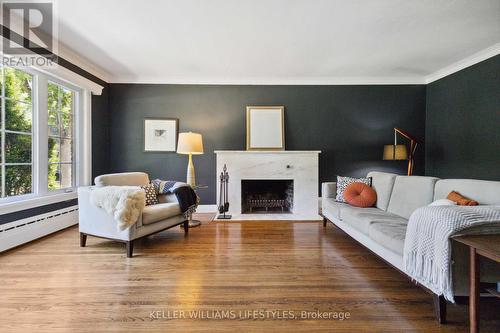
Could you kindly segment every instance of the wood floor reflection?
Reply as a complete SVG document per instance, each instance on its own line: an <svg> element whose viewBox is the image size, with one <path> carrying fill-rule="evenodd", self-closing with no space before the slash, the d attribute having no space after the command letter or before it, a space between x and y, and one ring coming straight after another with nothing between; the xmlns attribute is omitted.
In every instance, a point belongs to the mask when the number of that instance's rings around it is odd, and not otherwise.
<svg viewBox="0 0 500 333"><path fill-rule="evenodd" d="M174 228L140 241L135 246L133 259L126 259L123 244L90 237L85 248L79 248L78 228L71 228L0 255L0 332L108 332L135 331L139 332L192 331L265 332L316 331L375 332L379 331L468 332L467 306L449 306L449 324L439 326L434 319L431 296L330 224L325 229L320 222L208 222L210 216L205 216L203 226L192 229L186 239L180 229ZM483 304L482 332L500 332L500 319L494 311L498 301ZM349 319L317 318L317 313L349 313ZM237 318L220 318L233 312ZM285 313L296 316L292 318L284 318ZM263 319L257 316L261 313L266 313ZM182 313L185 317L174 319Z"/></svg>

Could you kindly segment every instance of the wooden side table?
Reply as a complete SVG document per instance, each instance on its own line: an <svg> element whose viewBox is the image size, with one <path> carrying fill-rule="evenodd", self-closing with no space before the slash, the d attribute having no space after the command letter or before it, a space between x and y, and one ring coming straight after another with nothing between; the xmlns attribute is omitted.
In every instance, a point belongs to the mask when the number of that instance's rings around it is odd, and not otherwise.
<svg viewBox="0 0 500 333"><path fill-rule="evenodd" d="M500 263L500 235L471 235L469 236L461 236L453 238L455 240L468 246L470 250L470 281L469 304L469 309L470 331L475 333L479 332L479 318L480 272L478 256L483 256L499 263ZM499 298L500 296L496 289L486 289L486 291Z"/></svg>

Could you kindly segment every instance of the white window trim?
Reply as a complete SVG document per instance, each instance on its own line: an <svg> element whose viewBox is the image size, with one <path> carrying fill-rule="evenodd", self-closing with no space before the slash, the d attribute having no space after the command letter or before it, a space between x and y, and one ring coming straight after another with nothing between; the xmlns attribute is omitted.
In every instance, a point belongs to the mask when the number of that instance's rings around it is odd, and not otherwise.
<svg viewBox="0 0 500 333"><path fill-rule="evenodd" d="M75 94L76 98L77 111L75 114L75 155L76 175L75 180L76 184L73 188L44 193L22 195L9 198L3 198L0 202L0 215L28 209L77 198L77 187L91 185L92 152L91 148L92 144L91 135L91 98L92 94L101 95L103 87L98 84L83 77L59 65L48 68L38 68L34 67L26 68L18 68L35 75L34 80L54 81L74 90L80 93ZM46 93L42 94L38 90L42 84L37 84L38 89L36 89L32 97L33 101L33 110L38 110L39 105L44 105L41 100L46 98ZM43 119L39 119L41 112L34 112L32 116L38 118L33 122L37 124L37 130L47 131L47 121L42 122ZM42 173L44 163L40 163L35 156L32 161L35 178ZM34 139L32 142L34 149L46 149L46 142L40 142L39 135L33 135ZM34 191L39 190L38 183L33 188Z"/></svg>

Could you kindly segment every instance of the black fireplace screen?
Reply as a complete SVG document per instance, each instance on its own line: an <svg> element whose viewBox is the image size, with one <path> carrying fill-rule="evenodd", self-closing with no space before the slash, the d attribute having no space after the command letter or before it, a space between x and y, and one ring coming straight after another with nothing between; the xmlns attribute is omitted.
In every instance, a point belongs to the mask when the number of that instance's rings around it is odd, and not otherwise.
<svg viewBox="0 0 500 333"><path fill-rule="evenodd" d="M278 180L241 180L242 210L242 214L259 213L291 213L293 209L293 180Z"/></svg>

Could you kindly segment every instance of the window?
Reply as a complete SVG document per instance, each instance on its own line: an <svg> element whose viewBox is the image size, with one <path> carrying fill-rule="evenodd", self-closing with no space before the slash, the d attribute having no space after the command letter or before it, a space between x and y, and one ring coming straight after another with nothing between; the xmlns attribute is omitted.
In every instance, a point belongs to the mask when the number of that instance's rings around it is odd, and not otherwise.
<svg viewBox="0 0 500 333"><path fill-rule="evenodd" d="M77 117L79 108L83 107L83 91L67 82L30 68L22 69L0 66L0 139L0 204L64 192L71 191L80 183L87 182L88 176L85 170L77 169L77 161L87 160L83 155L84 143L77 137L89 120Z"/></svg>
<svg viewBox="0 0 500 333"><path fill-rule="evenodd" d="M48 86L48 151L48 189L51 190L65 188L70 188L74 185L73 176L73 109L74 93L69 89L49 81Z"/></svg>
<svg viewBox="0 0 500 333"><path fill-rule="evenodd" d="M31 193L33 189L33 105L32 93L33 83L33 75L16 69L5 67L0 68L0 69L2 91L1 98L1 126L0 130L1 138L1 197L7 197Z"/></svg>

